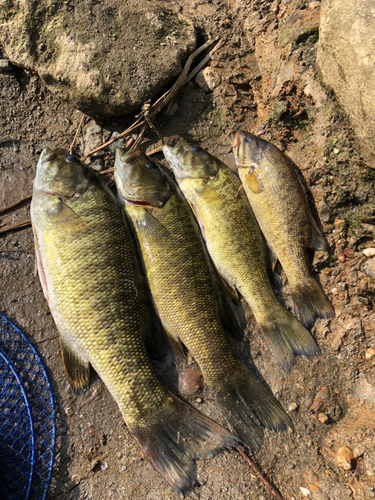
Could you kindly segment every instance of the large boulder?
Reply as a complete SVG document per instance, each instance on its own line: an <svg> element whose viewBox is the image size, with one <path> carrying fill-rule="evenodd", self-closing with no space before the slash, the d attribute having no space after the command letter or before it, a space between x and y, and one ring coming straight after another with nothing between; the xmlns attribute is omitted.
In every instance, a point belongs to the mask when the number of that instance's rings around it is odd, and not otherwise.
<svg viewBox="0 0 375 500"><path fill-rule="evenodd" d="M127 114L139 108L143 102L153 97L181 71L183 62L194 48L196 39L193 23L178 13L176 5L170 2L141 0L134 2L127 0L113 0L109 2L66 0L0 0L0 42L11 62L16 65L36 71L47 86L73 105L89 115L98 116Z"/></svg>
<svg viewBox="0 0 375 500"><path fill-rule="evenodd" d="M321 19L317 61L324 81L328 86L332 88L338 100L348 115L362 146L362 154L371 166L375 168L375 53L374 49L375 15L374 0L322 0L321 7Z"/></svg>

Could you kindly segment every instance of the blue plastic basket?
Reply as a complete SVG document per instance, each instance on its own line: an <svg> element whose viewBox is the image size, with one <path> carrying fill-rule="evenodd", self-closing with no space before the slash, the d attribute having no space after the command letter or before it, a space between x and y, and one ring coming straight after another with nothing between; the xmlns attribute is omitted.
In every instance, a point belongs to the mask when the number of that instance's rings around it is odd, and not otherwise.
<svg viewBox="0 0 375 500"><path fill-rule="evenodd" d="M52 395L46 372L37 353L21 331L0 313L0 500L44 500L47 494L50 481L54 456L55 436L55 413Z"/></svg>

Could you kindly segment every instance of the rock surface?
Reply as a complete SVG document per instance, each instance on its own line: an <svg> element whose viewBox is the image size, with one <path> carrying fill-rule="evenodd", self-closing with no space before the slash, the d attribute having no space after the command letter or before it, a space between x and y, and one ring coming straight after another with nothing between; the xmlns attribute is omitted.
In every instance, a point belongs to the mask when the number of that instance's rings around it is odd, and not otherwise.
<svg viewBox="0 0 375 500"><path fill-rule="evenodd" d="M340 103L348 114L355 131L362 144L362 154L372 167L375 168L375 141L374 137L375 121L375 54L373 49L375 25L375 14L373 0L364 0L360 2L353 0L323 0L321 6L320 38L318 48L317 62L320 68L324 82L333 89Z"/></svg>
<svg viewBox="0 0 375 500"><path fill-rule="evenodd" d="M196 41L193 22L178 13L176 8L168 2L154 2L143 0L134 4L118 0L102 3L92 0L59 2L55 0L15 0L0 2L0 42L11 62L18 66L36 71L47 86L72 105L92 116L111 116L128 114L161 91L182 70L182 62L193 49Z"/></svg>

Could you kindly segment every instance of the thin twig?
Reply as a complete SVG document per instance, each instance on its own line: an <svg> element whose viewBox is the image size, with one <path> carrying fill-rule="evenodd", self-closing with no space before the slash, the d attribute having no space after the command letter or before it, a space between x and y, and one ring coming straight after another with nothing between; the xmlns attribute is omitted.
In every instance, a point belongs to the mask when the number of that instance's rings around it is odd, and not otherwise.
<svg viewBox="0 0 375 500"><path fill-rule="evenodd" d="M86 154L80 158L81 162L85 161L88 157L112 144L122 137L126 136L140 126L145 124L145 120L142 120L142 117L140 117L127 129L115 137L116 138L111 139L105 143Z"/></svg>
<svg viewBox="0 0 375 500"><path fill-rule="evenodd" d="M147 151L144 153L148 156L152 156L152 155L162 151L163 147L163 145L161 145L149 151Z"/></svg>
<svg viewBox="0 0 375 500"><path fill-rule="evenodd" d="M150 128L157 134L163 145L164 145L164 139L160 133L152 122L149 116L147 115L145 115L145 118Z"/></svg>
<svg viewBox="0 0 375 500"><path fill-rule="evenodd" d="M209 40L190 55L186 62L184 67L177 80L170 90L169 90L162 96L150 107L149 114L153 116L160 112L163 107L172 99L183 86L194 58L213 43L218 40L219 36Z"/></svg>
<svg viewBox="0 0 375 500"><path fill-rule="evenodd" d="M17 209L22 207L22 206L30 203L31 201L32 195L29 195L16 203L7 207L0 209L0 215L4 215L13 211Z"/></svg>
<svg viewBox="0 0 375 500"><path fill-rule="evenodd" d="M39 341L34 341L33 344L39 344L52 340L58 339L58 336L53 336L55 337L48 337L50 338L43 339Z"/></svg>
<svg viewBox="0 0 375 500"><path fill-rule="evenodd" d="M191 79L195 77L198 72L202 69L211 58L214 53L224 44L224 40L220 40L216 45L198 65L189 74L184 81L183 86L185 86Z"/></svg>
<svg viewBox="0 0 375 500"><path fill-rule="evenodd" d="M31 227L31 220L29 219L27 220L19 223L13 224L15 225L7 226L5 227L0 229L0 234L3 234L9 232L15 231L19 229L24 228Z"/></svg>
<svg viewBox="0 0 375 500"><path fill-rule="evenodd" d="M148 126L147 122L148 121L144 120L144 124L140 133L135 141L132 145L129 150L130 151L134 150L138 148L142 142L144 136L147 130Z"/></svg>
<svg viewBox="0 0 375 500"><path fill-rule="evenodd" d="M75 135L69 148L69 152L72 153L73 149L79 133L82 127L83 123L85 119L85 115L83 113L81 118L77 129Z"/></svg>
<svg viewBox="0 0 375 500"><path fill-rule="evenodd" d="M241 446L237 446L236 449L246 461L255 473L260 479L268 490L272 495L272 496L278 500L283 500L282 496L278 493L271 483L266 479L260 470L256 465L253 460L249 457L245 451Z"/></svg>

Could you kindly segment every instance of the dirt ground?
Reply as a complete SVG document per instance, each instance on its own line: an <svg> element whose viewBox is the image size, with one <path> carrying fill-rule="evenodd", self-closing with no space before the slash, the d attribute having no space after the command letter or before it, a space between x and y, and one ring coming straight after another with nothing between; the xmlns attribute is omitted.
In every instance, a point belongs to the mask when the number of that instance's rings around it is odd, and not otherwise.
<svg viewBox="0 0 375 500"><path fill-rule="evenodd" d="M285 376L277 367L258 332L246 303L239 312L246 334L243 341L232 341L233 349L257 371L291 415L295 428L293 433L267 433L263 448L255 458L259 466L285 499L342 500L375 498L375 348L374 279L365 270L369 260L362 249L375 247L374 166L365 165L347 118L320 80L315 62L318 39L319 2L291 1L263 2L259 0L227 4L213 0L207 3L196 1L194 15L201 25L202 43L207 35L220 34L227 42L214 56L210 64L220 83L212 90L202 90L194 81L183 88L169 112L162 111L154 122L164 137L180 135L197 143L233 167L230 145L235 131L242 129L253 132L264 130L264 138L273 142L290 156L302 173L313 212L330 245L331 256L317 251L312 258L314 274L335 307L336 317L330 320L318 320L312 330L323 355L315 360L299 359L293 373ZM94 374L90 388L84 395L75 396L67 383L61 363L56 330L38 279L35 275L32 229L0 234L1 311L26 333L41 355L50 377L57 410L57 436L56 457L48 499L92 500L145 499L178 499L176 495L144 457L126 427L114 402L100 379ZM0 74L0 208L6 207L31 194L38 156L44 147L69 147L83 113L55 99L34 74L26 70L14 68ZM197 485L191 498L208 499L264 500L272 497L237 452L231 451L198 463ZM95 122L86 116L83 134L79 135L75 151L79 156L109 138L114 131L121 132L135 120L133 116ZM210 396L204 388L183 397L206 414L223 422ZM0 216L0 228L30 218L27 206ZM336 454L343 445L349 447L355 454L348 471L337 465ZM155 368L168 386L175 387L168 365L155 361ZM101 169L113 166L113 151L107 149L95 159ZM282 294L287 305L291 307L285 275L279 268L283 281ZM151 132L144 148L153 147L159 138ZM162 161L162 154L153 157Z"/></svg>

